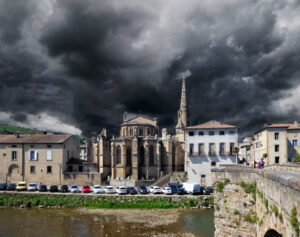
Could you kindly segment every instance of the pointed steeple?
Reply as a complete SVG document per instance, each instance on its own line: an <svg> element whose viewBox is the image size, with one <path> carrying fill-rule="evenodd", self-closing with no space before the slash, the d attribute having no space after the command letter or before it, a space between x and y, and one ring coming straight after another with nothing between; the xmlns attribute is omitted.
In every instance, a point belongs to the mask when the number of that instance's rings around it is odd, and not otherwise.
<svg viewBox="0 0 300 237"><path fill-rule="evenodd" d="M184 128L188 126L189 126L189 116L187 102L186 90L185 79L185 74L183 74L182 86L181 97L180 108L178 112L178 121L176 127L176 134L180 134L184 133Z"/></svg>

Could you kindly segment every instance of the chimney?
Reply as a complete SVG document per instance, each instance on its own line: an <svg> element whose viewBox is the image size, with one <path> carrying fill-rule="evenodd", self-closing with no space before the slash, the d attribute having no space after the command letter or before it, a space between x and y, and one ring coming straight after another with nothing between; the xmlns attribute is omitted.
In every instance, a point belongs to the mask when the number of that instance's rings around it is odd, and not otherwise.
<svg viewBox="0 0 300 237"><path fill-rule="evenodd" d="M15 132L15 136L16 138L20 138L20 134L17 130L17 132Z"/></svg>

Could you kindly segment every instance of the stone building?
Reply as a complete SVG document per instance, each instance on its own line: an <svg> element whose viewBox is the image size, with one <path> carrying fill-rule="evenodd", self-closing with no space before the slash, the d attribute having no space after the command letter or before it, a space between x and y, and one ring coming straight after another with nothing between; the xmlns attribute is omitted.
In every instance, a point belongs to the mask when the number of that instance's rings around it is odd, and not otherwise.
<svg viewBox="0 0 300 237"><path fill-rule="evenodd" d="M267 154L266 165L281 164L287 163L293 159L297 153L300 154L300 127L297 121L293 123L289 124L273 124L267 125L259 131L255 133L254 138L253 144L251 148L252 158L251 156L251 161L252 165L255 160L258 161L262 158L264 154Z"/></svg>
<svg viewBox="0 0 300 237"><path fill-rule="evenodd" d="M251 148L253 140L253 138L251 137L245 137L239 144L239 161L241 161L245 160L249 163L251 160Z"/></svg>
<svg viewBox="0 0 300 237"><path fill-rule="evenodd" d="M15 183L24 180L28 182L56 184L61 184L63 179L64 172L68 171L68 163L70 160L79 158L79 143L70 135L33 134L33 135L16 134L14 135L0 135L0 182Z"/></svg>

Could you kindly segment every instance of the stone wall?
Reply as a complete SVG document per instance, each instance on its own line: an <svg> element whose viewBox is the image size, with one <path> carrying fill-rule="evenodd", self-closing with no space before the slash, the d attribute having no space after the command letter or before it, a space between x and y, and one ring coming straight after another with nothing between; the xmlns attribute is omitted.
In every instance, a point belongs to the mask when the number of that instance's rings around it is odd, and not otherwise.
<svg viewBox="0 0 300 237"><path fill-rule="evenodd" d="M218 184L215 194L215 221L216 229L215 236L264 236L269 230L273 230L284 236L298 236L297 229L297 222L299 229L300 211L300 173L297 174L298 166L285 165L281 166L279 165L265 168L264 170L260 170L238 165L230 165L212 169L213 178L215 184L222 182L229 183L221 190L222 185ZM296 219L296 224L292 227L291 220ZM292 212L294 208L297 214L293 218Z"/></svg>

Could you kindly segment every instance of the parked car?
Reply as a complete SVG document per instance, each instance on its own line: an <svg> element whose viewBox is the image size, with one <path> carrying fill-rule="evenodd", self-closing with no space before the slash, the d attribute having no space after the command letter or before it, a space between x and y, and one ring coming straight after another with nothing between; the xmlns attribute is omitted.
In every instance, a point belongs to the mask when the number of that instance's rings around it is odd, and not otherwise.
<svg viewBox="0 0 300 237"><path fill-rule="evenodd" d="M161 190L163 194L171 195L172 193L172 191L170 187L163 187Z"/></svg>
<svg viewBox="0 0 300 237"><path fill-rule="evenodd" d="M12 184L8 184L7 189L8 191L12 191L16 190L16 184L14 183L10 183Z"/></svg>
<svg viewBox="0 0 300 237"><path fill-rule="evenodd" d="M108 194L114 194L115 192L114 188L111 186L107 186L105 189L105 193Z"/></svg>
<svg viewBox="0 0 300 237"><path fill-rule="evenodd" d="M149 193L153 193L153 191L154 187L152 186L150 186L149 189Z"/></svg>
<svg viewBox="0 0 300 237"><path fill-rule="evenodd" d="M28 191L37 191L37 185L34 183L30 183L28 186Z"/></svg>
<svg viewBox="0 0 300 237"><path fill-rule="evenodd" d="M133 195L134 195L138 194L137 190L133 187L128 187L127 189L127 193Z"/></svg>
<svg viewBox="0 0 300 237"><path fill-rule="evenodd" d="M70 189L71 193L79 193L80 191L78 186L76 185L72 185L71 187L71 191Z"/></svg>
<svg viewBox="0 0 300 237"><path fill-rule="evenodd" d="M50 192L58 192L59 190L58 191L58 186L56 185L51 185L50 188Z"/></svg>
<svg viewBox="0 0 300 237"><path fill-rule="evenodd" d="M202 189L201 188L200 184L190 183L185 182L184 184L183 182L183 188L185 189L186 193L195 195L198 194L202 194L200 193L204 190Z"/></svg>
<svg viewBox="0 0 300 237"><path fill-rule="evenodd" d="M181 195L182 195L186 194L185 189L181 187L182 188L178 188L176 194Z"/></svg>
<svg viewBox="0 0 300 237"><path fill-rule="evenodd" d="M40 185L39 188L39 192L47 192L48 190L46 185Z"/></svg>
<svg viewBox="0 0 300 237"><path fill-rule="evenodd" d="M207 189L205 190L209 191L209 194L213 193L214 191L213 187L210 186L205 188Z"/></svg>
<svg viewBox="0 0 300 237"><path fill-rule="evenodd" d="M102 187L98 185L94 185L94 187L92 191L94 192L92 193L99 194L105 193L105 191L101 188Z"/></svg>
<svg viewBox="0 0 300 237"><path fill-rule="evenodd" d="M178 183L170 183L169 182L168 187L170 187L173 194L176 194L178 191L178 189L183 187L183 185Z"/></svg>
<svg viewBox="0 0 300 237"><path fill-rule="evenodd" d="M6 190L6 188L7 188L5 183L1 183L0 186L0 190Z"/></svg>
<svg viewBox="0 0 300 237"><path fill-rule="evenodd" d="M69 189L67 185L62 185L60 188L59 192L64 193L70 192L69 191Z"/></svg>
<svg viewBox="0 0 300 237"><path fill-rule="evenodd" d="M148 191L146 187L145 186L141 186L138 188L138 192L141 194L148 194Z"/></svg>
<svg viewBox="0 0 300 237"><path fill-rule="evenodd" d="M91 189L89 185L83 185L82 192L85 193L90 193L91 191Z"/></svg>
<svg viewBox="0 0 300 237"><path fill-rule="evenodd" d="M120 186L116 188L116 193L120 195L128 194L127 193L127 188L124 186Z"/></svg>
<svg viewBox="0 0 300 237"><path fill-rule="evenodd" d="M27 189L27 183L23 181L21 183L20 181L17 185L16 190L19 191L26 191Z"/></svg>
<svg viewBox="0 0 300 237"><path fill-rule="evenodd" d="M163 191L159 188L161 187L155 186L153 188L153 194L161 194L162 192Z"/></svg>

